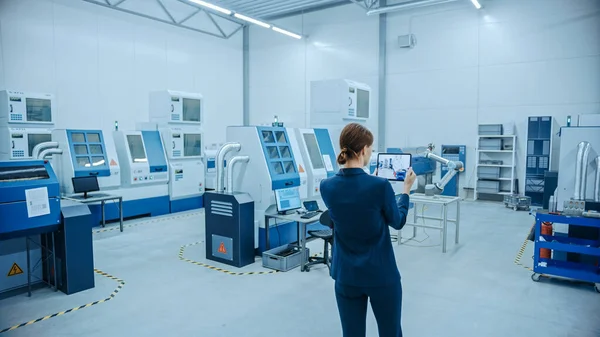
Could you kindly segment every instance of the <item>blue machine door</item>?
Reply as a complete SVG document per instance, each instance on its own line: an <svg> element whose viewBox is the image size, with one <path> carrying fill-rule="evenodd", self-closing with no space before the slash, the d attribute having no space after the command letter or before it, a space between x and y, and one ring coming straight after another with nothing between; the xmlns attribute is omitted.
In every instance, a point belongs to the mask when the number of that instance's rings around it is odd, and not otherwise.
<svg viewBox="0 0 600 337"><path fill-rule="evenodd" d="M466 166L466 145L442 145L441 155L442 157L452 161L461 161ZM459 192L459 180L460 174L456 174L448 183L441 194L447 196L458 196ZM442 165L440 178L444 176L448 172L448 168L446 165Z"/></svg>
<svg viewBox="0 0 600 337"><path fill-rule="evenodd" d="M162 142L159 131L142 131L142 135L144 143L146 150L146 154L150 168L150 172L167 172L167 163Z"/></svg>

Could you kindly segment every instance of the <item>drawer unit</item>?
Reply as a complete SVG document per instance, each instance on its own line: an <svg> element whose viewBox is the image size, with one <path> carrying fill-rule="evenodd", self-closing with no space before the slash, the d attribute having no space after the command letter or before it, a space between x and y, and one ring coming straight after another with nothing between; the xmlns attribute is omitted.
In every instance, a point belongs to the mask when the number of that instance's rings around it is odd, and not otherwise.
<svg viewBox="0 0 600 337"><path fill-rule="evenodd" d="M497 193L500 191L500 182L498 181L484 180L479 180L477 183L477 192L482 193L488 193L492 194Z"/></svg>
<svg viewBox="0 0 600 337"><path fill-rule="evenodd" d="M479 149L482 150L502 150L502 139L498 138L482 138L481 140L480 138Z"/></svg>
<svg viewBox="0 0 600 337"><path fill-rule="evenodd" d="M479 135L502 135L503 133L503 125L501 124L485 124L483 125L479 125Z"/></svg>
<svg viewBox="0 0 600 337"><path fill-rule="evenodd" d="M478 170L478 178L485 179L496 179L500 178L500 168L498 167L479 167Z"/></svg>

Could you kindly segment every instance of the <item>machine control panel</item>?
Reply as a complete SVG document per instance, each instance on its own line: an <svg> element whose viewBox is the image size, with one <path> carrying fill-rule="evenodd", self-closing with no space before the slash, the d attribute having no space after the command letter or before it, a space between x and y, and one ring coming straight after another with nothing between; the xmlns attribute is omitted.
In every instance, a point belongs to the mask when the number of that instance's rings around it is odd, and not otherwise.
<svg viewBox="0 0 600 337"><path fill-rule="evenodd" d="M4 158L8 154L6 159L10 160L33 159L37 159L31 157L32 155L33 148L37 145L44 142L48 142L52 140L51 131L50 129L26 128L3 128L0 132L1 135L0 148L2 148L1 152Z"/></svg>
<svg viewBox="0 0 600 337"><path fill-rule="evenodd" d="M6 91L0 91L0 120L5 120L6 124L53 124L53 103L54 97L50 94L38 94L13 91Z"/></svg>

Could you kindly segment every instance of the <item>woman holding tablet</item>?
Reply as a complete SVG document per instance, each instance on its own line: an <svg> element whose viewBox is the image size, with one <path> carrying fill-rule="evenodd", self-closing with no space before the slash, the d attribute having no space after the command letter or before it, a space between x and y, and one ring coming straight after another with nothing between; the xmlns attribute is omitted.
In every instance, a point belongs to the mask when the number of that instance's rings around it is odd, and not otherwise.
<svg viewBox="0 0 600 337"><path fill-rule="evenodd" d="M388 225L399 230L404 226L408 212L410 188L417 177L409 167L404 180L404 192L397 200L389 180L367 174L362 168L368 164L372 152L373 134L365 127L356 123L350 123L342 130L339 141L341 151L336 161L343 167L336 175L321 182L321 196L330 213L334 226L333 255L331 275L335 282L335 293L344 337L364 337L366 333L367 304L369 300L377 322L380 337L401 337L401 307L402 295L401 278L397 266L389 232Z"/></svg>

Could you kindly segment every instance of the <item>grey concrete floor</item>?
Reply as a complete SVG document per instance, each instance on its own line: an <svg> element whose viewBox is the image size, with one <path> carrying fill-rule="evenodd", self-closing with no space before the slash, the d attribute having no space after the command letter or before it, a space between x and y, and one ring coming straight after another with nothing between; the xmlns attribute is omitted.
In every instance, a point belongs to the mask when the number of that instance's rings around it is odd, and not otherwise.
<svg viewBox="0 0 600 337"><path fill-rule="evenodd" d="M203 211L197 211L163 217L130 221L125 232L111 231L94 235L95 267L124 280L126 284L113 300L26 326L3 334L8 337L27 336L146 336L245 336L249 337L342 336L333 291L333 283L324 267L317 267L307 274L295 269L286 273L234 276L183 261L178 256L182 246L204 240ZM406 336L432 337L449 336L545 336L600 337L600 297L591 286L561 281L531 282L529 271L514 262L534 219L525 212L516 212L503 208L501 204L464 201L461 214L462 223L460 243L457 247L450 241L447 254L441 253L439 232L419 229L417 240L396 247L396 256L403 279L403 325ZM95 289L70 296L44 289L36 291L31 298L21 295L0 301L0 329L28 321L105 298L116 288L117 282L97 274ZM184 258L206 263L203 243L184 248ZM377 336L375 321L370 311L368 317L368 336ZM524 266L531 266L532 246L528 245L522 259ZM263 271L258 262L241 271ZM310 243L312 254L321 250L321 242ZM431 208L424 211L432 215L440 214L438 209ZM238 272L235 268L209 263L215 266ZM451 225L450 236L455 232ZM413 232L409 229L404 236Z"/></svg>

